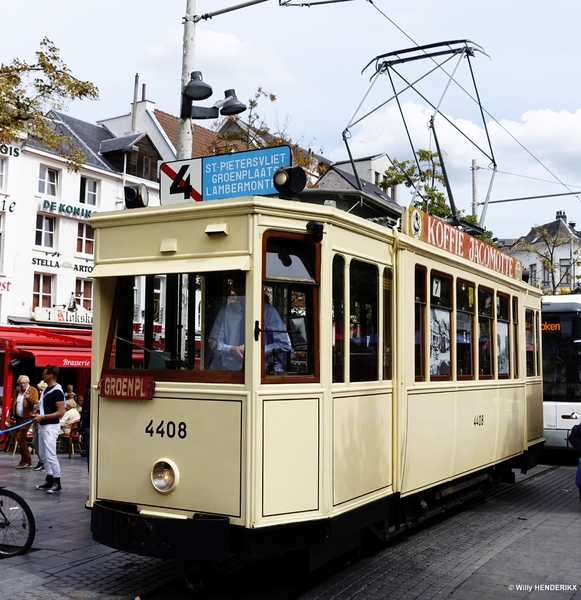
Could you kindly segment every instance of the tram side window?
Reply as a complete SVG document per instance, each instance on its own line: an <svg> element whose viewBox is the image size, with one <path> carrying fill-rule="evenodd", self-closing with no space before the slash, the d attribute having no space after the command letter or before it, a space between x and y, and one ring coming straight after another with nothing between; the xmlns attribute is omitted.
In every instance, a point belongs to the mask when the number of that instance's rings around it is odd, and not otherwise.
<svg viewBox="0 0 581 600"><path fill-rule="evenodd" d="M491 378L493 374L492 370L493 342L492 333L493 335L493 319L494 315L493 310L494 306L493 301L493 291L480 287L478 289L478 342L479 372L480 378Z"/></svg>
<svg viewBox="0 0 581 600"><path fill-rule="evenodd" d="M415 377L416 381L421 381L425 380L425 325L426 304L427 300L426 295L426 268L417 266L415 270L415 339L414 344L415 366Z"/></svg>
<svg viewBox="0 0 581 600"><path fill-rule="evenodd" d="M464 281L459 280L456 284L456 304L457 308L456 317L456 341L457 363L457 375L459 379L471 379L474 375L474 352L473 339L475 307L475 288L474 284Z"/></svg>
<svg viewBox="0 0 581 600"><path fill-rule="evenodd" d="M513 368L514 378L519 378L520 374L519 365L519 330L518 325L519 321L518 310L518 300L515 296L512 299L512 313L513 335L512 353L513 361Z"/></svg>
<svg viewBox="0 0 581 600"><path fill-rule="evenodd" d="M345 281L345 261L343 257L339 255L335 255L333 261L332 303L332 320L333 324L332 339L332 371L334 383L344 382L344 320L345 316L344 305Z"/></svg>
<svg viewBox="0 0 581 600"><path fill-rule="evenodd" d="M378 368L378 271L376 266L356 260L351 260L350 266L350 382L378 380Z"/></svg>
<svg viewBox="0 0 581 600"><path fill-rule="evenodd" d="M392 366L393 354L392 350L393 346L392 333L393 328L392 323L392 304L393 282L393 277L391 269L384 269L383 284L383 374L383 379L388 380L392 379Z"/></svg>
<svg viewBox="0 0 581 600"><path fill-rule="evenodd" d="M526 376L533 376L537 373L535 368L536 364L535 356L536 352L535 325L534 311L530 309L525 309L525 323L526 345Z"/></svg>
<svg viewBox="0 0 581 600"><path fill-rule="evenodd" d="M498 378L508 378L510 374L510 349L509 330L510 316L509 312L510 298L502 294L498 293L496 299L497 322L496 325L496 334L498 365Z"/></svg>
<svg viewBox="0 0 581 600"><path fill-rule="evenodd" d="M430 280L430 295L431 299L430 310L430 377L438 379L449 379L451 374L451 325L452 303L452 279L440 272L432 272Z"/></svg>
<svg viewBox="0 0 581 600"><path fill-rule="evenodd" d="M263 352L263 372L265 378L298 378L318 376L318 352L316 351L318 335L318 256L319 246L313 242L311 236L299 234L281 234L274 232L268 232L265 236L265 254L263 278L263 297L264 301L261 324L261 337Z"/></svg>

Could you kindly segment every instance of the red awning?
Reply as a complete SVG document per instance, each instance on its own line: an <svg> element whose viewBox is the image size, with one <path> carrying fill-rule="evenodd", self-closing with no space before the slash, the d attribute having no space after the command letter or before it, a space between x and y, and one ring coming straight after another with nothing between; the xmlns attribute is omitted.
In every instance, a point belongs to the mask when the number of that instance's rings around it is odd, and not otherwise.
<svg viewBox="0 0 581 600"><path fill-rule="evenodd" d="M75 368L91 368L91 348L34 346L19 347L19 354L26 356L33 356L35 359L36 366L44 366L50 364L60 367Z"/></svg>

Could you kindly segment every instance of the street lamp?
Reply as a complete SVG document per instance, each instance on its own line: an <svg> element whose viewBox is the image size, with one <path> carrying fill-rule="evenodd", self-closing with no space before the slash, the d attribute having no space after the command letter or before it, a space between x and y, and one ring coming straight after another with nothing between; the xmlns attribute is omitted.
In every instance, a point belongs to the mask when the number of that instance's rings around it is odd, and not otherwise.
<svg viewBox="0 0 581 600"><path fill-rule="evenodd" d="M180 118L185 119L216 119L220 114L224 116L231 116L242 113L246 110L246 106L238 100L234 89L226 90L224 99L215 103L212 107L202 107L194 106L191 102L207 99L212 95L212 89L210 85L203 81L201 71L195 71L191 73L191 80L184 88L182 92L182 101L181 105Z"/></svg>

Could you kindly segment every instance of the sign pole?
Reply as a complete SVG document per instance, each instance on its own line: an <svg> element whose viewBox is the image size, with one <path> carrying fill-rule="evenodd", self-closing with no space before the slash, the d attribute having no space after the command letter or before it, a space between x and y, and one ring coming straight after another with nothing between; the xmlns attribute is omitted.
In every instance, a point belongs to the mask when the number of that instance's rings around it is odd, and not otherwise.
<svg viewBox="0 0 581 600"><path fill-rule="evenodd" d="M195 0L187 0L186 14L184 20L183 55L180 94L180 102L183 90L189 82L194 63L195 15ZM178 160L188 159L192 157L193 125L189 117L184 118L180 117L178 124L176 154Z"/></svg>

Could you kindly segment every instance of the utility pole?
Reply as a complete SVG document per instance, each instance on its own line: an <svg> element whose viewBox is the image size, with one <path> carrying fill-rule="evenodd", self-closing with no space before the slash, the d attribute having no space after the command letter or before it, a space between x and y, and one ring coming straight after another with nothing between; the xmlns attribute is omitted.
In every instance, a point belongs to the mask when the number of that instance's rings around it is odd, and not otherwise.
<svg viewBox="0 0 581 600"><path fill-rule="evenodd" d="M184 18L183 56L180 93L180 99L183 90L190 81L190 75L193 70L194 58L194 47L195 25L194 19L195 13L195 0L187 0L186 14ZM180 117L178 123L176 154L177 161L192 158L193 123L189 117Z"/></svg>
<svg viewBox="0 0 581 600"><path fill-rule="evenodd" d="M476 171L480 168L476 164L476 160L472 158L472 164L471 168L472 172L472 215L478 218L477 199L477 178Z"/></svg>

